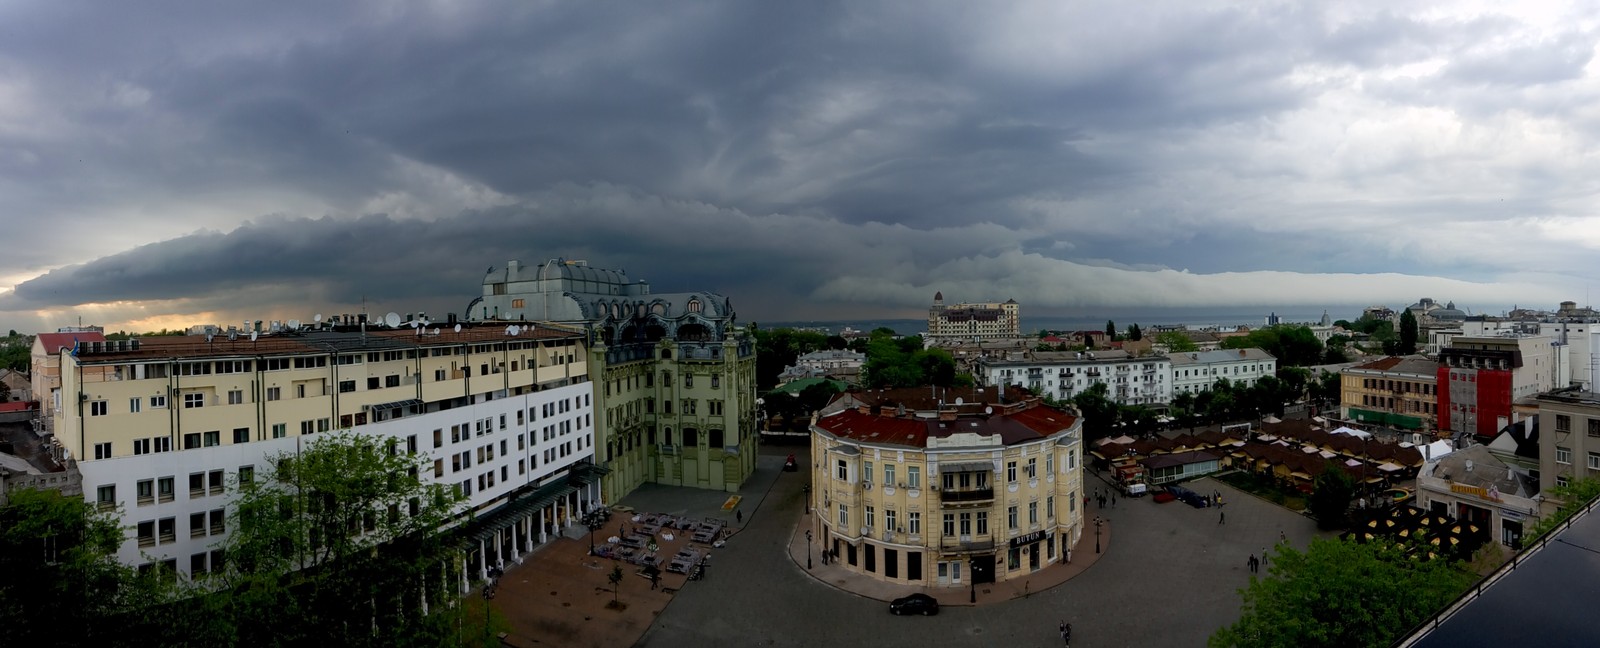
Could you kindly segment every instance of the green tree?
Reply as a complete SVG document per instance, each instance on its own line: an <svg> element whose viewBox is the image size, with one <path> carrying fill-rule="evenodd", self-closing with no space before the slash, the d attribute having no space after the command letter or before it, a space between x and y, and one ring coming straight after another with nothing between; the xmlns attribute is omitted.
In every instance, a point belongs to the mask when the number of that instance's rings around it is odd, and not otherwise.
<svg viewBox="0 0 1600 648"><path fill-rule="evenodd" d="M1307 501L1308 508L1316 518L1320 528L1327 530L1343 528L1347 522L1347 514L1351 503L1354 499L1357 486L1356 480L1346 473L1339 464L1329 462L1321 473L1314 479L1314 489Z"/></svg>
<svg viewBox="0 0 1600 648"><path fill-rule="evenodd" d="M407 453L397 440L347 433L317 435L298 452L279 453L268 462L272 469L263 476L241 478L235 485L233 532L224 545L229 567L216 577L223 618L240 643L296 644L320 640L341 645L391 645L409 642L445 626L419 613L424 604L441 613L457 599L459 572L449 577L459 559L446 527L460 509L462 498L453 488L421 481L417 475L433 466L423 456Z"/></svg>
<svg viewBox="0 0 1600 648"><path fill-rule="evenodd" d="M612 586L614 597L613 606L620 607L620 584L625 577L620 565L614 565L607 578Z"/></svg>
<svg viewBox="0 0 1600 648"><path fill-rule="evenodd" d="M1108 387L1103 383L1096 382L1087 389L1072 397L1071 401L1084 418L1083 426L1088 437L1092 439L1108 436L1115 427L1119 413L1118 405L1108 397Z"/></svg>
<svg viewBox="0 0 1600 648"><path fill-rule="evenodd" d="M65 497L57 491L19 489L8 492L9 503L0 507L0 611L0 645L100 646L137 644L127 629L139 626L144 609L167 599L174 591L172 573L157 571L142 577L133 569L121 564L116 555L125 535L112 512L100 511L80 497Z"/></svg>
<svg viewBox="0 0 1600 648"><path fill-rule="evenodd" d="M1213 648L1250 647L1348 647L1387 646L1464 592L1476 578L1442 558L1431 558L1411 544L1377 540L1362 544L1351 540L1314 538L1305 553L1281 543L1268 563L1268 576L1252 577L1249 585L1241 590L1242 610L1240 620L1215 632L1207 643Z"/></svg>
<svg viewBox="0 0 1600 648"><path fill-rule="evenodd" d="M1280 367L1277 372L1278 379L1282 381L1286 392L1292 395L1292 400L1296 402L1305 399L1310 380L1310 370L1300 367Z"/></svg>
<svg viewBox="0 0 1600 648"><path fill-rule="evenodd" d="M1418 337L1418 321L1408 308L1401 314L1398 346L1397 350L1400 355L1407 355L1416 353Z"/></svg>
<svg viewBox="0 0 1600 648"><path fill-rule="evenodd" d="M1108 341L1113 341L1117 339L1117 328L1113 320L1108 320L1105 329L1105 333Z"/></svg>
<svg viewBox="0 0 1600 648"><path fill-rule="evenodd" d="M1532 525L1523 541L1523 546L1527 546L1561 524L1586 507L1600 495L1600 479L1588 477L1570 481L1565 485L1554 486L1545 494L1546 498L1562 502L1553 514L1542 518Z"/></svg>
<svg viewBox="0 0 1600 648"><path fill-rule="evenodd" d="M1129 324L1127 331L1127 339L1134 341L1138 341L1142 340L1142 331L1138 324Z"/></svg>
<svg viewBox="0 0 1600 648"><path fill-rule="evenodd" d="M1154 343L1166 346L1171 353L1180 353L1193 352L1198 349L1197 345L1186 335L1179 331L1164 331L1159 333L1155 336Z"/></svg>

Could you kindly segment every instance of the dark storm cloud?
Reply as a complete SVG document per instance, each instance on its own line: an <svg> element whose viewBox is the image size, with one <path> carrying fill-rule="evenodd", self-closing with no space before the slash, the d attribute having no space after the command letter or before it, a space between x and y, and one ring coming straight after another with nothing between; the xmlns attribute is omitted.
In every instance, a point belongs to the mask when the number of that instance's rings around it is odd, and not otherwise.
<svg viewBox="0 0 1600 648"><path fill-rule="evenodd" d="M712 288L777 309L840 302L868 309L919 303L930 285L979 277L1044 306L1133 299L1117 285L1069 294L1021 271L1140 286L1161 268L1226 274L1243 292L1177 272L1187 291L1145 290L1138 300L1234 299L1285 275L1249 275L1265 271L1433 273L1494 283L1520 267L1517 254L1474 255L1486 237L1515 250L1550 241L1548 223L1584 217L1594 137L1579 97L1588 97L1592 39L1579 27L1546 17L1363 5L1184 3L1152 9L1119 3L683 2L648 7L622 2L115 4L97 8L58 2L0 9L0 208L12 230L14 248L0 272L25 279L0 300L5 311L149 300L207 299L207 309L249 305L248 288L306 288L309 298L465 301L488 265L562 254L629 270L664 290ZM1542 273L1580 275L1585 249L1569 242L1539 254Z"/></svg>

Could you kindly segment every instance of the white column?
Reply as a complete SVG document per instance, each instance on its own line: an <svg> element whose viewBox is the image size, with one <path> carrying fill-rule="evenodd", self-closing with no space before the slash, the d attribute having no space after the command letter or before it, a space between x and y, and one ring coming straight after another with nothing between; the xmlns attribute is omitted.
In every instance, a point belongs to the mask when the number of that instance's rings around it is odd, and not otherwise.
<svg viewBox="0 0 1600 648"><path fill-rule="evenodd" d="M548 524L548 513L552 505L548 505L543 509L541 509L539 517L539 531L538 536L540 544L548 542L547 532Z"/></svg>
<svg viewBox="0 0 1600 648"><path fill-rule="evenodd" d="M507 529L511 533L512 549L512 557L514 562L521 563L522 545L520 529L522 525L520 517Z"/></svg>
<svg viewBox="0 0 1600 648"><path fill-rule="evenodd" d="M480 580L488 580L488 575L487 570L489 563L487 548L487 542L483 540L480 540Z"/></svg>
<svg viewBox="0 0 1600 648"><path fill-rule="evenodd" d="M469 557L463 555L461 567L460 590L463 595L467 594L470 590L469 581L467 576L469 569Z"/></svg>

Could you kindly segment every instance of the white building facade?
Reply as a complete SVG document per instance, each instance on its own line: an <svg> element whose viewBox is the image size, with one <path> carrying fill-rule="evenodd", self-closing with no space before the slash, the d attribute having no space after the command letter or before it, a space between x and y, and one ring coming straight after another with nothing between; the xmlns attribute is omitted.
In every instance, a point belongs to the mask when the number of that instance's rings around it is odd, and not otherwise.
<svg viewBox="0 0 1600 648"><path fill-rule="evenodd" d="M1219 379L1227 379L1236 386L1247 387L1251 386L1262 377L1276 375L1277 359L1262 349L1249 348L1245 349L1229 349L1169 354L1172 374L1171 384L1174 395L1184 393L1197 393L1209 390Z"/></svg>
<svg viewBox="0 0 1600 648"><path fill-rule="evenodd" d="M975 375L985 386L1002 386L1018 385L1051 397L1059 401L1069 399L1097 383L1106 385L1109 398L1123 405L1170 403L1172 396L1172 361L1166 356L1151 356L1137 357L1120 350L1075 352L1025 352L1009 353L1005 358L988 358L975 363Z"/></svg>

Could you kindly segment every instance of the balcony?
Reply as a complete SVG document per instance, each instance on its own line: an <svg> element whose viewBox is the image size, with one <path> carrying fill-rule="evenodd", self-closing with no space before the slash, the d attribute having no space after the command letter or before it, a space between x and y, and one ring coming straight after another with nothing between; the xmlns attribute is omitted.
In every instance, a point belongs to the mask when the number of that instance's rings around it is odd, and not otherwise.
<svg viewBox="0 0 1600 648"><path fill-rule="evenodd" d="M940 548L948 553L983 553L992 552L995 548L995 543L993 539L971 540L964 541L956 537L946 537L941 539Z"/></svg>
<svg viewBox="0 0 1600 648"><path fill-rule="evenodd" d="M946 503L972 503L993 501L994 497L994 491L992 487L972 488L957 490L945 490L941 492L941 500Z"/></svg>

